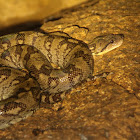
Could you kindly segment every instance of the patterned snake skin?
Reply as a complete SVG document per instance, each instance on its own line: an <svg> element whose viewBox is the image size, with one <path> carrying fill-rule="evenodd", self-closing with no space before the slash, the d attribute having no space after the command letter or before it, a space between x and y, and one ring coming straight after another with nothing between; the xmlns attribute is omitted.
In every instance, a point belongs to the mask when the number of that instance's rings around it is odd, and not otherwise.
<svg viewBox="0 0 140 140"><path fill-rule="evenodd" d="M50 103L54 103L59 101L64 98L65 92L71 88L89 77L93 74L93 55L102 53L107 52L121 45L123 41L123 35L110 35L102 37L97 37L89 44L90 50L84 42L75 39L62 32L44 33L32 31L25 31L0 37L0 129L6 128L10 125L20 121L29 116L38 108L40 100L42 95L45 95L45 102Z"/></svg>

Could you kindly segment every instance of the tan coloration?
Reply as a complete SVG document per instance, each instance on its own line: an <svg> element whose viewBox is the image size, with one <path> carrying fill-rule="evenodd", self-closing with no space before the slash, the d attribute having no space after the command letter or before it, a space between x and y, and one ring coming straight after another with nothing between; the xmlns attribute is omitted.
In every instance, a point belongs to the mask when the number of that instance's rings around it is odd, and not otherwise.
<svg viewBox="0 0 140 140"><path fill-rule="evenodd" d="M91 0L86 3L69 9L57 14L55 12L56 17L61 17L61 19L56 18L54 21L47 21L43 26L45 32L62 31L68 33L71 37L82 40L88 44L90 42L97 36L115 33L113 34L121 33L125 35L125 40L121 47L102 55L95 57L94 62L94 75L99 75L108 71L108 76L104 78L98 78L93 81L86 82L71 91L62 102L49 105L50 108L44 104L43 108L41 108L25 120L15 124L4 130L0 130L0 139L14 139L23 140L38 139L44 140L48 139L67 140L67 139L74 140L86 139L93 140L115 140L113 139L124 140L134 139L136 140L140 139L140 91L140 53L139 55L140 47L140 5L139 0L101 0L95 4L95 0ZM5 21L2 25L5 25L10 22ZM25 18L21 17L24 22ZM24 23L24 25L24 31L26 28ZM17 25L14 29L18 29ZM58 108L58 104L62 105ZM0 9L3 9L2 4ZM4 9L9 11L9 8ZM5 2L10 2L8 1L2 0ZM9 29L5 30L9 32ZM67 32L68 26L69 30Z"/></svg>
<svg viewBox="0 0 140 140"><path fill-rule="evenodd" d="M29 26L29 27L33 26L38 23L38 25L41 19L48 17L46 16L51 16L50 17L50 20L55 17L49 15L51 15L61 10L72 7L79 4L84 2L88 0L68 0L70 1L62 0L41 0L31 1L27 0L21 1L14 0L6 1L1 0L0 3L1 8L0 9L0 29L3 29L10 26L14 25L18 25L18 24L27 22L27 25L25 24L22 26Z"/></svg>
<svg viewBox="0 0 140 140"><path fill-rule="evenodd" d="M0 127L1 129L17 122L32 114L30 110L35 110L38 105L42 95L44 101L48 103L52 103L57 102L64 98L65 94L64 92L91 76L93 72L93 59L92 54L88 47L84 42L71 38L67 34L59 32L53 33L44 34L39 32L28 31L26 32L22 32L1 37L0 40L0 65L1 63L0 72L0 95L1 103L0 109L1 113L0 118ZM99 51L97 47L94 51L94 53L98 53L105 50L105 52L112 50L112 48L118 47L121 43L123 39L121 35L110 35L117 43L113 44L110 50L110 39L105 37L101 45L101 37L99 40L95 39L94 43L98 45L99 43L101 48ZM28 97L33 99L27 101L22 98ZM51 64L52 64L56 67L54 69Z"/></svg>
<svg viewBox="0 0 140 140"><path fill-rule="evenodd" d="M112 35L101 36L97 37L88 45L90 50L91 50L93 55L101 55L110 51L120 46L123 42L124 35L122 34L110 34Z"/></svg>

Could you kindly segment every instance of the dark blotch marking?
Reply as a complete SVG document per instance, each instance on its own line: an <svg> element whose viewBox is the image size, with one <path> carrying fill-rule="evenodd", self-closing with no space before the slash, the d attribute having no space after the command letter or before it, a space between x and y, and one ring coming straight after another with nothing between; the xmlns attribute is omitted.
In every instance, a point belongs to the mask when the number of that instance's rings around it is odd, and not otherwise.
<svg viewBox="0 0 140 140"><path fill-rule="evenodd" d="M52 55L50 51L51 51L51 45L53 41L55 38L56 37L49 35L51 36L47 36L45 39L44 44L44 48L47 50L48 54L47 55L51 63L52 61ZM49 42L49 46L48 44ZM47 45L46 46L46 44L47 44Z"/></svg>
<svg viewBox="0 0 140 140"><path fill-rule="evenodd" d="M1 54L1 58L4 59L8 56L10 56L10 52L7 50L6 50Z"/></svg>
<svg viewBox="0 0 140 140"><path fill-rule="evenodd" d="M47 69L46 66L47 65L42 65L42 66L39 70L33 65L31 65L29 69L30 69L30 74L34 77L36 77L34 78L38 80L39 79L39 75L42 73L45 75L50 76L50 74L52 71L51 69Z"/></svg>
<svg viewBox="0 0 140 140"><path fill-rule="evenodd" d="M25 34L23 33L18 33L16 37L16 40L17 44L20 44L19 41L23 41L22 45L23 43L24 45L25 38Z"/></svg>
<svg viewBox="0 0 140 140"><path fill-rule="evenodd" d="M5 36L4 38L0 38L0 48L3 48L4 50L10 47L11 45L10 40L9 42L9 38L8 40ZM3 44L7 44L7 48L4 48Z"/></svg>
<svg viewBox="0 0 140 140"><path fill-rule="evenodd" d="M12 114L6 113L10 110L11 111L12 110L19 107L20 108L22 109L17 113L19 113L23 111L26 109L26 105L20 102L16 103L18 102L9 102L5 104L3 109L0 111L4 112L0 115L5 116L16 116L16 114Z"/></svg>
<svg viewBox="0 0 140 140"><path fill-rule="evenodd" d="M18 45L17 47L16 45L16 49L15 54L17 54L21 56L22 52L23 52L22 45Z"/></svg>
<svg viewBox="0 0 140 140"><path fill-rule="evenodd" d="M30 45L27 49L27 52L25 56L24 57L24 61L25 59L26 63L29 61L31 53L32 54L38 53L38 50L34 48L31 46Z"/></svg>
<svg viewBox="0 0 140 140"><path fill-rule="evenodd" d="M93 47L92 50L95 50L96 48L96 43L93 43L92 46Z"/></svg>
<svg viewBox="0 0 140 140"><path fill-rule="evenodd" d="M76 76L80 75L79 82L80 82L83 76L82 69L76 68L75 65L71 64L67 67L67 68L63 70L63 72L68 73L68 78L72 86L76 85L75 84L73 80Z"/></svg>
<svg viewBox="0 0 140 140"><path fill-rule="evenodd" d="M61 95L63 92L59 92L61 93L56 93L56 94L52 96L53 101L56 103L61 101L62 100Z"/></svg>
<svg viewBox="0 0 140 140"><path fill-rule="evenodd" d="M59 77L49 77L48 80L48 84L49 88L53 88L53 89L57 87L59 84ZM54 80L55 84L56 85L52 87L51 84Z"/></svg>
<svg viewBox="0 0 140 140"><path fill-rule="evenodd" d="M39 73L42 73L48 76L50 76L50 74L52 71L52 69L50 69L46 68L50 66L47 65L45 64L43 65L42 65L39 71L41 72Z"/></svg>
<svg viewBox="0 0 140 140"><path fill-rule="evenodd" d="M93 70L93 58L91 54L84 54L84 51L79 51L75 53L75 57L73 58L77 58L82 57L85 62L87 63L91 70L92 68Z"/></svg>
<svg viewBox="0 0 140 140"><path fill-rule="evenodd" d="M11 69L7 68L2 68L4 69L0 70L0 75L4 75L9 76L11 75Z"/></svg>

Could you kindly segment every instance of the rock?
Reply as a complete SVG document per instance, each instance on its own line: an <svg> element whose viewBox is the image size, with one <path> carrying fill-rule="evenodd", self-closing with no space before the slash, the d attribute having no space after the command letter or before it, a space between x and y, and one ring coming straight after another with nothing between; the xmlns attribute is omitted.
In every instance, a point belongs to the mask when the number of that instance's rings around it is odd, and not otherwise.
<svg viewBox="0 0 140 140"><path fill-rule="evenodd" d="M139 53L140 49L139 44L140 44L139 33L140 32L139 15L140 11L139 6L139 0L120 0L116 1L110 0L101 0L97 1L91 1L63 11L46 19L44 24L42 25L41 29L47 32L58 31L64 31L73 37L81 40L87 43L90 43L94 37L101 35L113 33L122 33L126 37L122 46L114 50L96 58L95 61L94 74L99 75L103 73L108 73L104 78L100 77L92 81L85 82L71 91L61 103L55 104L53 106L39 109L34 115L21 122L18 123L0 132L0 139L40 139L44 140L49 139L65 140L70 139L108 139L140 139L140 66L140 60Z"/></svg>
<svg viewBox="0 0 140 140"><path fill-rule="evenodd" d="M4 28L8 28L8 30L12 30L11 32L14 32L16 29L18 24L18 28L23 29L25 29L25 26L29 28L30 26L30 28L34 26L40 25L40 21L44 18L61 10L67 8L77 5L86 1L87 0L68 0L70 1L62 0L40 0L26 0L22 1L14 0L4 1L6 0L1 0L0 3L0 30L5 30L2 32L10 33ZM10 28L13 28L16 24L16 26L13 31L12 29ZM22 28L20 27L23 26Z"/></svg>

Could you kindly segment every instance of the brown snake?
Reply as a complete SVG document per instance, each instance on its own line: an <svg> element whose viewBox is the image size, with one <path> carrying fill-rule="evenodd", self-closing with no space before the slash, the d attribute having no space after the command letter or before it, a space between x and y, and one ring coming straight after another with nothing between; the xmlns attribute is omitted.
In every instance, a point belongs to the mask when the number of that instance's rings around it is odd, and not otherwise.
<svg viewBox="0 0 140 140"><path fill-rule="evenodd" d="M32 31L25 31L23 32L15 33L0 37L0 129L6 128L10 125L20 121L29 116L38 108L41 96L41 95L45 95L45 101L48 103L54 103L59 101L64 98L64 93L71 88L89 77L93 74L93 69L94 65L93 56L95 54L101 54L109 51L121 45L123 41L123 35L121 34L98 37L93 40L89 46L83 42L75 39L62 32L44 33Z"/></svg>

